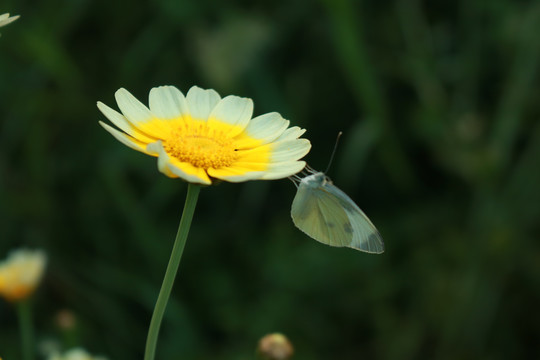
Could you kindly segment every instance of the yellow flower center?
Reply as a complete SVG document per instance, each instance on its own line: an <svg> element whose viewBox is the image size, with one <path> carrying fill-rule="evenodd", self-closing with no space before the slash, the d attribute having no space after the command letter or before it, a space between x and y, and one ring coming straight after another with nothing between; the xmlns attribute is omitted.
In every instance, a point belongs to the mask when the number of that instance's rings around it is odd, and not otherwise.
<svg viewBox="0 0 540 360"><path fill-rule="evenodd" d="M196 167L204 169L213 168L217 169L232 165L238 156L234 146L234 141L221 131L217 131L208 127L205 123L200 123L196 125L192 124L186 124L171 132L171 136L163 142L164 150L171 156L176 158L181 162L189 163Z"/></svg>

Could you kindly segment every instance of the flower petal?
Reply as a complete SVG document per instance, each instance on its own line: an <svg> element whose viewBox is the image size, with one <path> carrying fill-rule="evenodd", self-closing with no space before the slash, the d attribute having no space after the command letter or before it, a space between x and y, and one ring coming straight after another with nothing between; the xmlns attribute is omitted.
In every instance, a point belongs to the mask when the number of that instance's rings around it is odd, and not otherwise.
<svg viewBox="0 0 540 360"><path fill-rule="evenodd" d="M237 149L247 149L266 144L273 141L282 135L289 125L289 121L284 119L278 112L272 112L256 117L251 120L246 128L235 140L235 145Z"/></svg>
<svg viewBox="0 0 540 360"><path fill-rule="evenodd" d="M311 147L311 143L306 139L297 139L293 140L289 140L281 141L276 143L272 143L272 154L271 156L272 162L282 162L294 160L298 160L304 156L310 151Z"/></svg>
<svg viewBox="0 0 540 360"><path fill-rule="evenodd" d="M9 17L10 14L9 13L5 13L5 14L0 15L0 26L4 26L18 19L21 16L17 15L12 17Z"/></svg>
<svg viewBox="0 0 540 360"><path fill-rule="evenodd" d="M204 185L210 185L211 181L204 169L196 167L188 163L180 162L173 158L171 158L172 160L169 166L170 170L176 175L181 178L187 181L192 183L196 183Z"/></svg>
<svg viewBox="0 0 540 360"><path fill-rule="evenodd" d="M191 116L194 120L207 121L208 118L211 112L220 100L221 99L219 95L215 90L211 89L205 90L200 88L194 85L188 92L186 96L187 104L189 108L189 112Z"/></svg>
<svg viewBox="0 0 540 360"><path fill-rule="evenodd" d="M217 169L209 168L207 173L212 177L230 182L241 182L251 180L260 179L264 175L264 171L253 171L253 168L250 166L245 166L241 164L236 164L229 167Z"/></svg>
<svg viewBox="0 0 540 360"><path fill-rule="evenodd" d="M297 139L306 132L306 129L303 129L297 126L294 126L290 128L285 130L279 137L274 140L274 142L277 142L287 140L292 140Z"/></svg>
<svg viewBox="0 0 540 360"><path fill-rule="evenodd" d="M308 153L311 147L309 140L305 139L297 139L293 140L287 140L263 145L253 149L237 151L239 155L238 162L252 162L257 163L265 160L268 163L275 163L293 161L300 159Z"/></svg>
<svg viewBox="0 0 540 360"><path fill-rule="evenodd" d="M266 180L272 180L279 179L291 176L301 171L306 165L306 161L293 161L295 162L290 162L276 163L270 164L269 168L265 172L261 179Z"/></svg>
<svg viewBox="0 0 540 360"><path fill-rule="evenodd" d="M175 86L159 86L151 89L149 96L149 105L151 113L161 119L179 119L185 114L189 113L187 102L183 94Z"/></svg>
<svg viewBox="0 0 540 360"><path fill-rule="evenodd" d="M151 113L149 109L124 88L121 88L114 94L118 105L123 114L138 130L155 138L162 139L166 137L170 134L170 125L167 121L159 120Z"/></svg>
<svg viewBox="0 0 540 360"><path fill-rule="evenodd" d="M144 153L148 155L156 156L146 150L147 144L136 139L126 134L121 132L114 128L100 121L99 124L107 131L111 134L119 141L125 145L133 149Z"/></svg>
<svg viewBox="0 0 540 360"><path fill-rule="evenodd" d="M287 177L297 173L305 167L305 162L301 161L296 161L307 153L311 146L310 142L306 139L294 139L260 146L254 149L238 151L239 157L237 161L231 166L220 169L208 169L208 174L213 177L232 182L238 182L259 179L277 179Z"/></svg>
<svg viewBox="0 0 540 360"><path fill-rule="evenodd" d="M165 152L161 141L158 141L147 145L146 149L149 153L153 154L158 157L158 170L167 176L173 178L178 177L173 173L171 172L168 166L169 161L170 157Z"/></svg>
<svg viewBox="0 0 540 360"><path fill-rule="evenodd" d="M251 118L253 111L253 101L250 99L231 95L224 98L217 104L210 114L208 120L208 125L213 128L221 131L228 136L233 137L241 133L246 127Z"/></svg>
<svg viewBox="0 0 540 360"><path fill-rule="evenodd" d="M155 142L157 139L150 137L143 133L139 131L122 115L106 105L102 102L98 102L97 106L102 113L114 124L120 129L130 135L137 140L144 143L148 143Z"/></svg>
<svg viewBox="0 0 540 360"><path fill-rule="evenodd" d="M149 109L124 88L121 88L115 92L115 97L118 105L124 116L126 116L129 121L136 125L141 122L146 122L151 121L153 117Z"/></svg>
<svg viewBox="0 0 540 360"><path fill-rule="evenodd" d="M206 173L205 169L198 168L188 163L178 161L177 159L168 155L164 149L161 141L159 141L148 145L147 149L149 153L158 153L158 167L159 171L172 178L176 178L178 177L191 183L196 183L206 185L210 185L211 181Z"/></svg>

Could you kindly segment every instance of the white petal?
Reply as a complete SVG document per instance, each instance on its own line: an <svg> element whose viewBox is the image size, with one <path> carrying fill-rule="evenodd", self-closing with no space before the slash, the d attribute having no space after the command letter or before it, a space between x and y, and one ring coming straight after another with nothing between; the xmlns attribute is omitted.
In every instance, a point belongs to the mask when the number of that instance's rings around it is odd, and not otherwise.
<svg viewBox="0 0 540 360"><path fill-rule="evenodd" d="M265 171L249 171L248 168L244 167L240 164L236 164L222 169L217 169L209 168L208 173L211 177L223 180L234 183L260 179L264 175Z"/></svg>
<svg viewBox="0 0 540 360"><path fill-rule="evenodd" d="M292 140L297 139L306 132L306 129L302 129L296 126L294 126L286 130L276 139L273 141L275 142L287 140Z"/></svg>
<svg viewBox="0 0 540 360"><path fill-rule="evenodd" d="M9 15L9 13L5 13L5 14L0 15L0 26L4 26L16 20L21 16L18 15L14 16L10 18Z"/></svg>
<svg viewBox="0 0 540 360"><path fill-rule="evenodd" d="M295 162L275 163L271 164L269 168L261 179L268 180L272 180L279 179L291 176L301 171L306 165L306 161L293 161Z"/></svg>
<svg viewBox="0 0 540 360"><path fill-rule="evenodd" d="M162 145L162 141L157 141L147 145L146 150L150 153L156 155L154 156L159 156L162 151L164 152L164 149Z"/></svg>
<svg viewBox="0 0 540 360"><path fill-rule="evenodd" d="M136 130L132 124L128 122L126 118L122 115L108 106L101 102L97 102L97 106L102 113L114 124L120 129L130 135L136 139L140 141L149 143L157 140L144 134Z"/></svg>
<svg viewBox="0 0 540 360"><path fill-rule="evenodd" d="M194 85L188 92L186 96L187 105L188 105L190 114L194 119L199 120L207 120L211 112L220 100L220 96L215 90L211 89L205 90L200 88Z"/></svg>
<svg viewBox="0 0 540 360"><path fill-rule="evenodd" d="M305 139L296 139L294 140L287 140L274 143L272 145L271 162L276 163L283 162L287 162L300 159L308 153L311 147L309 140Z"/></svg>
<svg viewBox="0 0 540 360"><path fill-rule="evenodd" d="M158 170L166 175L170 177L178 177L173 173L171 172L168 166L170 158L163 148L161 140L147 145L147 152L158 155Z"/></svg>
<svg viewBox="0 0 540 360"><path fill-rule="evenodd" d="M193 183L205 185L211 185L211 181L207 174L205 170L201 168L197 168L189 163L182 163L173 161L173 162L169 164L169 167L172 172L180 178L188 182Z"/></svg>
<svg viewBox="0 0 540 360"><path fill-rule="evenodd" d="M153 117L149 109L124 88L122 88L116 91L115 96L118 105L123 114L129 121L135 125L139 124L138 123L150 121Z"/></svg>
<svg viewBox="0 0 540 360"><path fill-rule="evenodd" d="M111 134L119 141L125 145L135 150L142 152L146 154L153 155L146 150L146 143L137 140L130 136L125 134L110 126L100 121L99 124L107 131Z"/></svg>
<svg viewBox="0 0 540 360"><path fill-rule="evenodd" d="M222 129L230 136L233 137L242 132L246 127L251 118L253 111L253 102L251 99L230 95L221 100L214 108L209 116L208 124L211 126L215 126L218 128L224 124L229 125Z"/></svg>
<svg viewBox="0 0 540 360"><path fill-rule="evenodd" d="M266 144L274 141L282 135L289 125L289 121L284 119L278 112L272 112L253 118L249 123L245 130L236 143L237 148L242 149L244 142L247 147L252 143L252 139L258 140L260 145Z"/></svg>
<svg viewBox="0 0 540 360"><path fill-rule="evenodd" d="M173 119L181 117L183 115L188 113L188 108L186 100L183 94L174 86L159 86L151 89L149 96L149 103L150 111L156 116L162 119Z"/></svg>

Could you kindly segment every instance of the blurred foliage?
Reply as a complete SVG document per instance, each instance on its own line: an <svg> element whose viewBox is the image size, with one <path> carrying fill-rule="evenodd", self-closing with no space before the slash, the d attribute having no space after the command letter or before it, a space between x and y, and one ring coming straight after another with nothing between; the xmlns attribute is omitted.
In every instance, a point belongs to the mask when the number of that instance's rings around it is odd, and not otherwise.
<svg viewBox="0 0 540 360"><path fill-rule="evenodd" d="M388 251L380 256L327 247L304 236L290 221L289 210L295 189L289 180L218 185L203 190L161 334L158 359L252 359L258 339L273 330L287 334L295 348L295 359L539 359L540 287L540 120L540 1L506 0L422 2L418 0L368 1L337 0L305 1L178 1L170 0L123 2L79 0L4 0L0 11L22 16L0 32L0 255L20 246L44 248L51 257L46 278L34 299L37 333L42 346L82 347L115 360L141 359L150 316L167 263L186 192L185 184L157 173L155 160L124 147L96 124L105 117L94 106L98 99L115 108L113 93L122 86L143 100L153 86L174 85L185 92L194 85L254 98L256 115L277 110L295 124L306 128L314 149L306 158L313 168L325 169L338 130L345 132L329 176L362 207L383 234ZM0 355L5 359L19 359L17 323L13 306L0 302ZM67 328L58 318L67 311L73 320Z"/></svg>

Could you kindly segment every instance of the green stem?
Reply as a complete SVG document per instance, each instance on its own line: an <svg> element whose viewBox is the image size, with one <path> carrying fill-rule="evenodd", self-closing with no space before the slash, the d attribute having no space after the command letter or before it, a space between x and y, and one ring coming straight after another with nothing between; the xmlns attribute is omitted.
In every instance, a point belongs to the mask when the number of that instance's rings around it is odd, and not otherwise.
<svg viewBox="0 0 540 360"><path fill-rule="evenodd" d="M31 304L29 299L25 299L18 302L17 305L18 314L20 330L22 353L22 360L34 360L34 335L33 330L31 308Z"/></svg>
<svg viewBox="0 0 540 360"><path fill-rule="evenodd" d="M146 345L144 360L153 360L155 356L156 347L161 323L165 310L174 282L187 238L200 190L200 186L193 184L188 184L188 190L183 212L174 245L169 262L162 285L154 310L150 324Z"/></svg>

